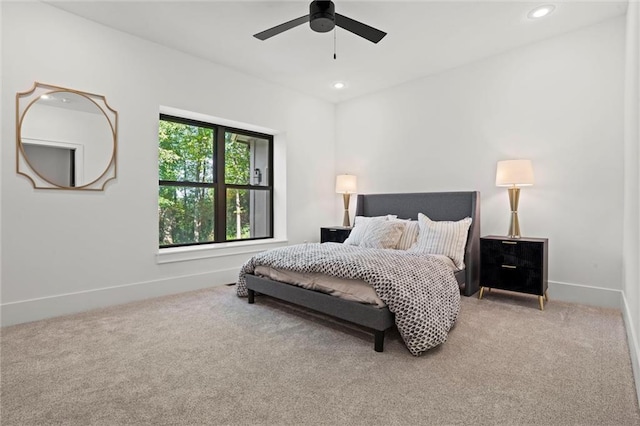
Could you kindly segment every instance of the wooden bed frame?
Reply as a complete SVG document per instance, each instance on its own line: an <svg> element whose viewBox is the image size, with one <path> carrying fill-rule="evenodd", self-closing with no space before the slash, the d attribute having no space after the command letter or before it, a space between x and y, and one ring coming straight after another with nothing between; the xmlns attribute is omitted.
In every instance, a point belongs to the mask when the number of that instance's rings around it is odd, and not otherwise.
<svg viewBox="0 0 640 426"><path fill-rule="evenodd" d="M470 296L479 291L480 192L453 192L358 195L356 212L357 216L380 216L393 213L402 219L417 219L418 213L422 213L435 221L457 221L467 217L472 218L465 250L465 269L456 273L461 292L464 296ZM394 326L394 315L387 307L381 308L352 301L345 300L319 292L253 275L246 274L246 283L248 294L248 303L253 304L257 293L267 295L372 329L374 333L374 349L378 352L383 352L385 331Z"/></svg>

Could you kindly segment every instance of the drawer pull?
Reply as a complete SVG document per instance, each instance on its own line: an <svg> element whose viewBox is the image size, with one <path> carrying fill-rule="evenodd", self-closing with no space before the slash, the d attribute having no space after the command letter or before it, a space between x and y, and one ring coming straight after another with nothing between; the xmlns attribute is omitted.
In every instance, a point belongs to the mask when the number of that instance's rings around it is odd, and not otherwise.
<svg viewBox="0 0 640 426"><path fill-rule="evenodd" d="M516 269L516 266L508 265L503 265L505 264L501 265L503 269L504 268L511 269Z"/></svg>
<svg viewBox="0 0 640 426"><path fill-rule="evenodd" d="M506 244L517 245L517 242L511 241L502 241L503 244Z"/></svg>

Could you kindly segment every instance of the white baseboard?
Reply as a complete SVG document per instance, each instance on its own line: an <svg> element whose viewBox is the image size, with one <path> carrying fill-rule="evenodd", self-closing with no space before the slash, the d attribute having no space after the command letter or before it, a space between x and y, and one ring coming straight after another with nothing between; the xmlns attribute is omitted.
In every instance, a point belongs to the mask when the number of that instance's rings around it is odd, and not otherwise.
<svg viewBox="0 0 640 426"><path fill-rule="evenodd" d="M640 402L640 343L638 339L637 331L635 329L634 322L629 309L624 292L622 295L621 308L627 335L627 340L629 348L632 367L638 399Z"/></svg>
<svg viewBox="0 0 640 426"><path fill-rule="evenodd" d="M172 294L232 283L237 280L239 268L234 268L192 275L167 278L85 291L6 303L0 305L1 319L2 326L6 326L80 312L103 307Z"/></svg>
<svg viewBox="0 0 640 426"><path fill-rule="evenodd" d="M548 293L551 301L556 300L560 301L601 307L621 309L622 299L622 291L618 290L568 283L549 281Z"/></svg>

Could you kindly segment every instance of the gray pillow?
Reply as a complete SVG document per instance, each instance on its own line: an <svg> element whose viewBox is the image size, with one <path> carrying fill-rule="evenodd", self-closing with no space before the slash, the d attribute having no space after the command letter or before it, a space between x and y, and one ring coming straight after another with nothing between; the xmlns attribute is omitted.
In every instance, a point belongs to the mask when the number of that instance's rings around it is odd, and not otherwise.
<svg viewBox="0 0 640 426"><path fill-rule="evenodd" d="M356 216L354 220L354 226L349 236L343 243L343 244L359 246L362 240L371 221L385 221L390 218L394 219L398 216L390 215L384 216L369 217L361 216Z"/></svg>
<svg viewBox="0 0 640 426"><path fill-rule="evenodd" d="M394 249L396 248L399 241L405 228L405 223L402 221L391 220L393 221L371 221L359 246L365 248Z"/></svg>

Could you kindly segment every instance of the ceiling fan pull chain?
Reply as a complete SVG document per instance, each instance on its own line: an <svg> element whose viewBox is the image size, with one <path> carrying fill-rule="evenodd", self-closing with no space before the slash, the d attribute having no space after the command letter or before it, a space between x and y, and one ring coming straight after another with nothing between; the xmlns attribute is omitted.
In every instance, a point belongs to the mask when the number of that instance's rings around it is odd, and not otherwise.
<svg viewBox="0 0 640 426"><path fill-rule="evenodd" d="M336 54L336 36L337 30L336 32L336 27L334 27L334 53L333 57L335 61L337 59Z"/></svg>

